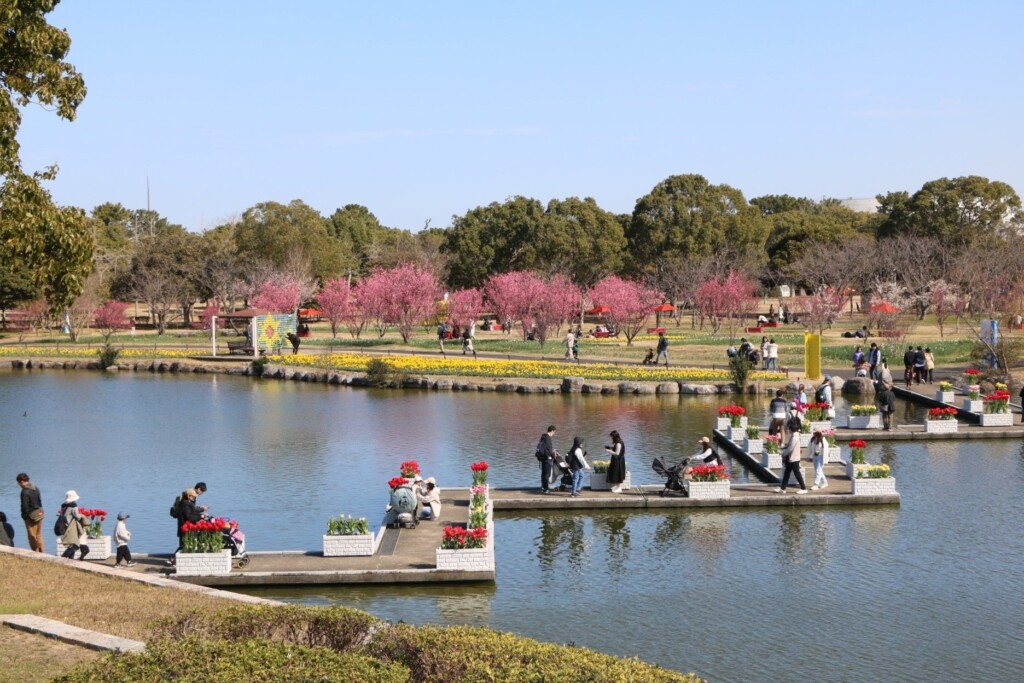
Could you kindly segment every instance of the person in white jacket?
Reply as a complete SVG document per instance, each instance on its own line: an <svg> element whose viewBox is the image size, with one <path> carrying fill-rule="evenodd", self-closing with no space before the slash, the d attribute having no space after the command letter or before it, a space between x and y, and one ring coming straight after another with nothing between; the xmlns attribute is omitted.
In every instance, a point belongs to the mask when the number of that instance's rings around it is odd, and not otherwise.
<svg viewBox="0 0 1024 683"><path fill-rule="evenodd" d="M800 487L797 494L806 494L807 490L800 467L801 456L800 437L800 423L799 418L789 418L784 433L785 444L781 451L782 460L784 465L781 477L781 486L774 491L782 494L786 493L787 483L791 472Z"/></svg>
<svg viewBox="0 0 1024 683"><path fill-rule="evenodd" d="M430 477L426 479L426 492L417 491L417 497L422 506L420 513L420 518L423 519L435 520L439 518L441 511L440 491L436 484L435 477Z"/></svg>
<svg viewBox="0 0 1024 683"><path fill-rule="evenodd" d="M118 521L115 528L114 538L117 548L116 555L115 568L132 567L136 564L132 559L131 553L128 544L131 538L131 532L127 529L126 522L130 515L120 512L117 517Z"/></svg>
<svg viewBox="0 0 1024 683"><path fill-rule="evenodd" d="M582 437L576 436L569 451L567 460L572 476L572 482L571 497L578 497L582 488L583 472L591 469L586 459L586 452L583 447L585 442Z"/></svg>

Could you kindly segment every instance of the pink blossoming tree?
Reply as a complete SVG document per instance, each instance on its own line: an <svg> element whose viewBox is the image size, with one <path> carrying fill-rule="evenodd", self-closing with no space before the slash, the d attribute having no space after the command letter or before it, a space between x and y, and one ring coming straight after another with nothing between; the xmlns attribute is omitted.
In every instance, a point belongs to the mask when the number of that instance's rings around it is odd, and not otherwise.
<svg viewBox="0 0 1024 683"><path fill-rule="evenodd" d="M627 346L632 345L633 340L646 325L654 307L664 300L664 295L659 291L632 280L627 280L611 275L598 282L589 292L589 298L595 306L604 306L609 309L605 316L607 321L613 325L627 339Z"/></svg>
<svg viewBox="0 0 1024 683"><path fill-rule="evenodd" d="M315 299L319 308L330 323L332 338L336 338L338 325L351 316L354 305L352 290L347 279L343 278L337 278L326 281L322 289Z"/></svg>
<svg viewBox="0 0 1024 683"><path fill-rule="evenodd" d="M440 297L440 285L436 276L431 270L415 264L404 264L388 269L377 269L358 286L360 302L374 318L380 337L389 323L396 326L405 343L409 341L413 330L417 325L435 314L437 302Z"/></svg>
<svg viewBox="0 0 1024 683"><path fill-rule="evenodd" d="M117 301L109 300L103 306L99 307L94 310L94 327L100 331L104 339L104 344L108 345L112 335L119 330L126 329L129 325L125 314L128 307L127 303Z"/></svg>
<svg viewBox="0 0 1024 683"><path fill-rule="evenodd" d="M266 309L274 313L295 313L302 301L302 284L290 278L276 278L263 282L259 287L257 293L252 300L252 307Z"/></svg>

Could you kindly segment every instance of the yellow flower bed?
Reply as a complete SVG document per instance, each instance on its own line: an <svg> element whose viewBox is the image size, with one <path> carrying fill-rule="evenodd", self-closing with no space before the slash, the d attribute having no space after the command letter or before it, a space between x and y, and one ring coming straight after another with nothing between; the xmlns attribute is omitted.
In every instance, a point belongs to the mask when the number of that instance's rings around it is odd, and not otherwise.
<svg viewBox="0 0 1024 683"><path fill-rule="evenodd" d="M568 366L564 363L549 361L448 359L439 357L403 356L387 356L386 360L400 372L408 374L468 376L507 378L559 379L568 376L575 376L597 380L638 381L729 382L730 377L727 371L702 368L680 368L660 369L637 365L628 366L600 363ZM327 356L288 356L279 361L285 364L340 370L364 371L371 357L357 354L334 354ZM752 379L781 380L785 378L781 373L754 372Z"/></svg>
<svg viewBox="0 0 1024 683"><path fill-rule="evenodd" d="M0 346L0 357L12 357L96 359L99 348L67 347L36 347ZM195 351L157 349L124 349L119 351L119 358L184 358L197 355Z"/></svg>

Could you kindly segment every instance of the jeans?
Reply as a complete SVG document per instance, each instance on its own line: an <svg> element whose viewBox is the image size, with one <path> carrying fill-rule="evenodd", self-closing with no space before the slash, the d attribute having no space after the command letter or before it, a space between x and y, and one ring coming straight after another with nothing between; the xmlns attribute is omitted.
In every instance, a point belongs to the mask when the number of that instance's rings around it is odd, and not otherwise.
<svg viewBox="0 0 1024 683"><path fill-rule="evenodd" d="M777 364L777 357L773 357L768 359L767 358L768 369L775 371L778 371Z"/></svg>
<svg viewBox="0 0 1024 683"><path fill-rule="evenodd" d="M668 357L667 350L659 350L655 358L654 365L658 365L660 358L664 357L666 368L668 365Z"/></svg>
<svg viewBox="0 0 1024 683"><path fill-rule="evenodd" d="M813 461L815 472L814 486L827 486L828 483L823 470L824 464L824 456L820 455L816 455L813 457Z"/></svg>
<svg viewBox="0 0 1024 683"><path fill-rule="evenodd" d="M546 458L541 463L541 489L545 491L548 490L552 471L553 462L551 458Z"/></svg>
<svg viewBox="0 0 1024 683"><path fill-rule="evenodd" d="M791 473L796 479L797 483L802 490L806 490L806 486L802 474L800 467L800 459L794 460L787 460L784 464L780 487L784 492L787 487L787 482Z"/></svg>
<svg viewBox="0 0 1024 683"><path fill-rule="evenodd" d="M579 469L572 472L572 487L571 492L573 496L576 496L582 488L583 476L583 470Z"/></svg>

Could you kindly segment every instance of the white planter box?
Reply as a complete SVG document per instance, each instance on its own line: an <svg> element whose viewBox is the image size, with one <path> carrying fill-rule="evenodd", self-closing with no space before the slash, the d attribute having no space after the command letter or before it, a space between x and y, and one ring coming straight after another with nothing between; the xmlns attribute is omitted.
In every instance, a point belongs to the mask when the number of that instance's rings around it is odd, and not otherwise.
<svg viewBox="0 0 1024 683"><path fill-rule="evenodd" d="M967 399L966 397L963 401L963 409L969 412L976 413L983 413L984 409L984 401L981 399Z"/></svg>
<svg viewBox="0 0 1024 683"><path fill-rule="evenodd" d="M925 419L925 433L956 433L958 430L958 420L929 420Z"/></svg>
<svg viewBox="0 0 1024 683"><path fill-rule="evenodd" d="M716 430L723 432L727 432L731 426L731 417L717 417ZM741 416L739 428L745 428L747 425L748 418L745 416Z"/></svg>
<svg viewBox="0 0 1024 683"><path fill-rule="evenodd" d="M855 495L877 495L896 494L895 477L889 477L881 479L863 478L853 480L852 493Z"/></svg>
<svg viewBox="0 0 1024 683"><path fill-rule="evenodd" d="M212 553L176 553L175 574L181 576L198 576L221 575L229 574L232 567L231 550L226 549Z"/></svg>
<svg viewBox="0 0 1024 683"><path fill-rule="evenodd" d="M811 431L812 435L815 430L825 431L833 428L831 421L828 420L824 421L811 421Z"/></svg>
<svg viewBox="0 0 1024 683"><path fill-rule="evenodd" d="M831 463L838 463L842 462L842 451L840 446L833 446L828 449L826 457L826 464Z"/></svg>
<svg viewBox="0 0 1024 683"><path fill-rule="evenodd" d="M88 538L84 544L89 548L89 552L85 559L89 560L103 560L107 559L112 555L111 550L111 536L105 535L98 538ZM64 553L67 547L58 540L57 545L56 553L59 557Z"/></svg>
<svg viewBox="0 0 1024 683"><path fill-rule="evenodd" d="M730 496L730 483L728 479L714 482L706 482L684 481L683 483L689 498L705 500L714 499L728 499Z"/></svg>
<svg viewBox="0 0 1024 683"><path fill-rule="evenodd" d="M942 391L940 390L936 392L936 400L940 402L948 404L952 404L954 400L954 391Z"/></svg>
<svg viewBox="0 0 1024 683"><path fill-rule="evenodd" d="M881 416L878 412L874 414L865 416L858 416L850 415L848 419L848 425L850 429L882 429L883 426Z"/></svg>
<svg viewBox="0 0 1024 683"><path fill-rule="evenodd" d="M763 445L764 443L762 439L752 439L745 437L743 446L747 453L752 455L761 453L763 450Z"/></svg>
<svg viewBox="0 0 1024 683"><path fill-rule="evenodd" d="M443 549L439 547L436 550L436 566L438 570L455 571L493 571L493 555L490 547L478 549ZM488 544L493 543L493 539L488 538Z"/></svg>
<svg viewBox="0 0 1024 683"><path fill-rule="evenodd" d="M613 486L607 482L606 473L597 473L591 472L589 476L590 484L589 488L592 490L610 490ZM621 485L623 489L630 489L631 473L627 470L624 482Z"/></svg>
<svg viewBox="0 0 1024 683"><path fill-rule="evenodd" d="M746 425L739 427L734 427L730 426L728 430L728 438L735 443L741 443L746 437Z"/></svg>
<svg viewBox="0 0 1024 683"><path fill-rule="evenodd" d="M1013 414L1008 412L1004 413L981 413L980 416L981 420L980 424L984 427L1009 427L1013 426Z"/></svg>
<svg viewBox="0 0 1024 683"><path fill-rule="evenodd" d="M802 431L799 435L801 448L805 449L809 446L813 433L802 433Z"/></svg>
<svg viewBox="0 0 1024 683"><path fill-rule="evenodd" d="M867 468L869 465L869 463L865 463L855 464L851 462L846 462L846 472L847 476L851 479L856 479L856 472L857 468Z"/></svg>
<svg viewBox="0 0 1024 683"><path fill-rule="evenodd" d="M780 469L782 465L781 453L769 453L764 450L761 454L761 465L769 469Z"/></svg>
<svg viewBox="0 0 1024 683"><path fill-rule="evenodd" d="M324 557L348 556L371 556L375 554L383 532L376 534L370 533L359 535L323 535L323 553Z"/></svg>

